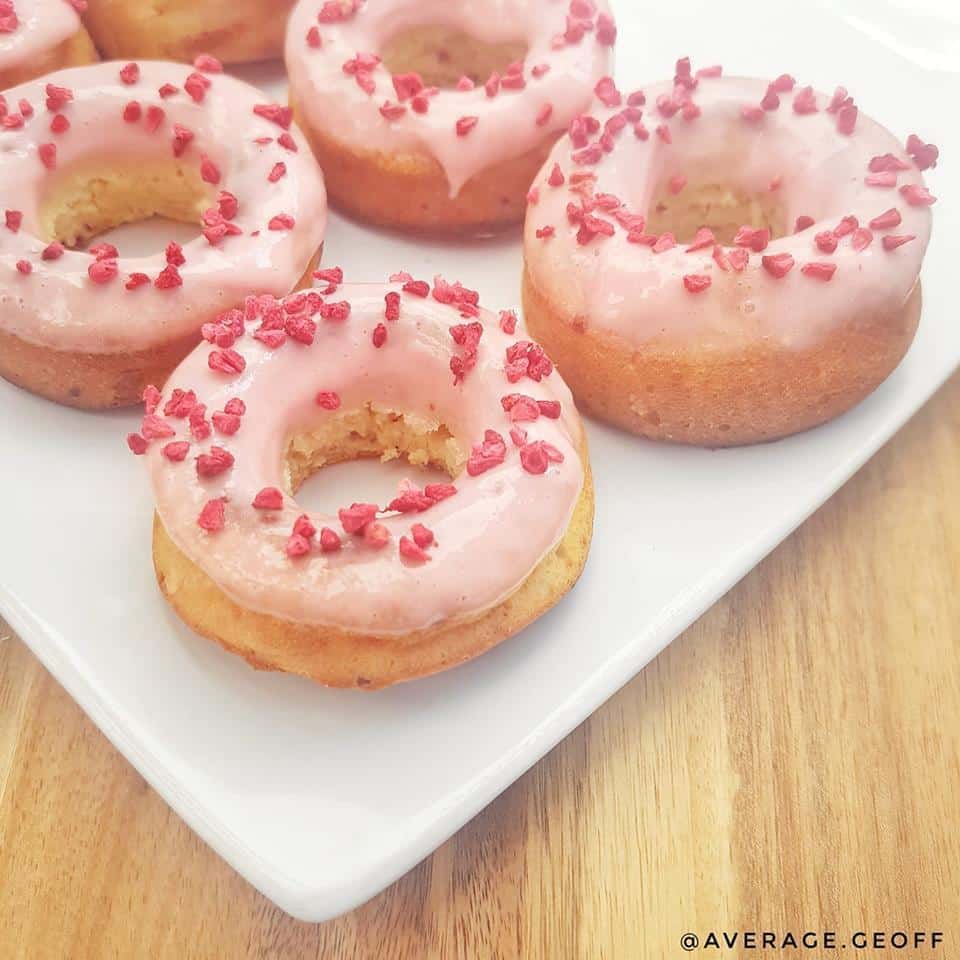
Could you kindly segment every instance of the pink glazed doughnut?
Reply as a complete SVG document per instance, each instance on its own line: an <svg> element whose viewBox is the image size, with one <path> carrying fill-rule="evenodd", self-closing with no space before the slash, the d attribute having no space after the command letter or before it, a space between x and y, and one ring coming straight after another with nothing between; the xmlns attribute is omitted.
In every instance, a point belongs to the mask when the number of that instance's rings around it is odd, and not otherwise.
<svg viewBox="0 0 960 960"><path fill-rule="evenodd" d="M221 73L217 62L205 57L196 69L172 63L107 63L67 70L7 91L8 102L20 104L15 123L4 123L0 138L0 373L11 382L62 403L95 409L138 402L145 384L163 379L199 341L201 326L254 291L283 295L296 288L314 266L324 236L326 213L323 179L305 141L291 125L290 109L269 103L260 91ZM123 257L112 244L100 242L81 250L86 241L118 225L157 215L202 225L200 236L181 247L174 242L153 256Z"/></svg>
<svg viewBox="0 0 960 960"><path fill-rule="evenodd" d="M148 389L142 431L128 439L135 453L145 450L156 500L153 551L158 584L185 623L261 668L298 673L327 685L374 688L442 670L476 656L511 635L551 607L574 584L584 564L592 530L593 498L583 430L570 394L541 349L523 336L511 311L496 317L479 308L476 293L437 278L432 286L399 273L390 284L339 285L340 270L326 270L327 286L287 298L250 297L243 310L223 316L218 330L177 369L163 392ZM345 503L337 517L307 512L293 498L299 483L324 465L368 455L442 469L451 481L418 485L405 481L390 504Z"/></svg>
<svg viewBox="0 0 960 960"><path fill-rule="evenodd" d="M606 0L380 0L366 5L360 0L301 0L291 16L285 48L292 104L323 168L332 199L347 212L372 223L436 231L482 231L522 220L527 189L553 143L572 118L588 106L595 81L610 71L616 28Z"/></svg>
<svg viewBox="0 0 960 960"><path fill-rule="evenodd" d="M931 203L920 171L936 164L937 148L912 134L904 148L891 133L864 115L842 87L830 97L800 86L787 74L772 81L722 77L719 67L693 73L687 60L679 61L674 82L627 94L606 80L599 85L597 110L576 119L539 174L526 221L524 302L527 325L555 359L581 405L600 418L651 438L713 446L749 443L785 436L832 419L864 398L892 372L913 340L920 311L919 273L931 230Z"/></svg>
<svg viewBox="0 0 960 960"><path fill-rule="evenodd" d="M85 7L85 0L0 0L0 91L58 69L90 63L98 59L97 52L79 16ZM17 110L16 104L11 104L8 109ZM0 120L5 112L0 107Z"/></svg>

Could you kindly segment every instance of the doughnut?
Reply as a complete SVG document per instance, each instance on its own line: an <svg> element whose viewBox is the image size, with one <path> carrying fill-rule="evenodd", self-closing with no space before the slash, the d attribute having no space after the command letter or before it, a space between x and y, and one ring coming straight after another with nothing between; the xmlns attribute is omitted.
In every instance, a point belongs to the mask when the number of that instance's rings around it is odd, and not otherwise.
<svg viewBox="0 0 960 960"><path fill-rule="evenodd" d="M372 689L437 672L473 658L520 630L555 604L575 583L584 565L592 531L593 497L584 433L570 394L541 348L524 337L511 310L496 317L478 306L477 293L438 277L432 285L399 273L387 284L341 284L342 272L333 268L319 273L325 285L284 299L250 296L242 309L231 311L174 373L163 391L147 389L142 429L127 439L134 453L145 454L156 500L152 557L161 591L185 624L260 668L296 673L330 686ZM305 511L293 498L299 485L322 466L359 457L406 458L411 465L437 468L450 477L430 484L404 480L389 504L347 503L333 515Z"/></svg>
<svg viewBox="0 0 960 960"><path fill-rule="evenodd" d="M348 214L374 224L432 232L488 232L523 220L526 194L549 149L574 116L589 106L593 84L610 70L616 28L605 0L383 0L364 5L361 0L301 0L291 15L286 39L286 59L293 109L323 168L332 200Z"/></svg>
<svg viewBox="0 0 960 960"><path fill-rule="evenodd" d="M235 63L275 58L281 55L286 20L295 0L87 0L85 22L99 49L106 56L119 59L158 59L191 62L200 54L209 54L224 62Z"/></svg>
<svg viewBox="0 0 960 960"><path fill-rule="evenodd" d="M642 91L620 92L608 77L596 85L597 109L576 118L536 178L525 224L523 302L527 326L555 360L584 411L648 438L709 446L744 444L783 437L831 420L869 395L896 367L912 341L920 315L919 272L930 235L932 197L920 172L936 164L937 148L912 134L905 145L863 113L843 87L826 96L784 74L772 81L724 76L718 66L693 72L688 59L678 61L674 81Z"/></svg>
<svg viewBox="0 0 960 960"><path fill-rule="evenodd" d="M0 90L15 86L28 80L66 67L87 64L98 60L97 53L78 13L82 8L82 0L0 0ZM9 111L17 111L16 102L5 104L0 100L0 122Z"/></svg>
<svg viewBox="0 0 960 960"><path fill-rule="evenodd" d="M103 63L60 72L7 91L7 101L21 104L17 122L0 128L3 171L0 191L0 375L18 385L60 403L91 409L138 403L145 385L165 378L200 339L201 327L253 291L283 296L310 278L325 231L326 209L323 179L306 143L292 126L289 108L268 102L257 89L217 72L220 65L206 57L199 70L172 63ZM198 237L182 246L172 241L154 256L123 257L111 243L86 241L118 225L157 215L201 226Z"/></svg>

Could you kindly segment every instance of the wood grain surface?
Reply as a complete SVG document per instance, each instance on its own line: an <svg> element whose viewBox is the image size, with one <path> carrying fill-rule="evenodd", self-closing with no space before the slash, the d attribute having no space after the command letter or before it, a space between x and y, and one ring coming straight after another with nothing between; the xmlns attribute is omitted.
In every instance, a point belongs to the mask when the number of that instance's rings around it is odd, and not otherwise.
<svg viewBox="0 0 960 960"><path fill-rule="evenodd" d="M717 930L940 930L946 941L934 951L843 950L843 956L959 957L960 945L960 378L956 378L838 495L620 693L439 851L367 906L322 926L307 925L287 918L237 876L192 834L114 750L9 630L0 626L0 957L7 958L483 958L668 958L686 956L769 956L759 951L681 951L680 936ZM812 949L778 956L841 956Z"/></svg>

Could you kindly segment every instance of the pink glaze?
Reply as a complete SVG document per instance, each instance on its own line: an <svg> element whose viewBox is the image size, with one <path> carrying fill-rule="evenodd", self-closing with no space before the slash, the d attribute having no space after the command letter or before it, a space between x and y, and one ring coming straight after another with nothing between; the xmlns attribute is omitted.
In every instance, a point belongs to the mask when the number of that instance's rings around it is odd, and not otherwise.
<svg viewBox="0 0 960 960"><path fill-rule="evenodd" d="M671 84L648 87L638 129L636 105L624 129L593 150L598 134L588 136L585 155L567 136L559 142L537 180L525 228L525 260L533 285L594 331L612 334L637 347L654 340L732 347L761 338L786 346L805 346L855 316L901 308L915 287L931 230L930 206L911 204L900 189L924 182L917 165L891 133L847 104L847 111L827 110L834 98L815 94L816 112L797 113L792 103L799 94L801 110L811 98L798 87L778 93L779 109L760 108L769 86L765 80L702 76L689 95L692 106L665 117L677 106L660 99L678 97ZM669 237L653 248L642 221L665 183L682 192L686 182L729 185L752 195L775 189L790 231L799 217L813 218L812 226L774 240L763 250L718 248L707 237L701 249L688 251L689 243L669 247ZM820 250L814 237L834 230L846 216L855 216L864 232L837 237L835 252ZM905 168L879 177L890 186L868 185L870 159L889 153ZM627 91L620 107L595 105L594 116L604 125L627 109ZM740 273L729 262L730 254L750 258ZM596 219L583 228L581 196ZM871 229L870 222L893 207L898 212ZM597 178L577 189L576 178L592 174ZM894 237L913 237L893 249Z"/></svg>
<svg viewBox="0 0 960 960"><path fill-rule="evenodd" d="M322 242L326 223L326 199L322 176L301 134L254 113L254 108L269 101L262 92L234 78L173 63L140 63L138 80L127 70L128 84L120 78L121 63L106 63L64 70L5 92L11 112L23 98L34 110L20 129L0 129L0 210L23 215L17 232L0 224L0 329L28 341L57 349L100 353L146 349L189 334L213 315L240 302L251 291L284 295L296 285ZM240 232L221 238L201 235L183 247L184 264L170 268L163 250L153 256L115 258L116 276L100 284L92 278L98 269L90 252L67 250L55 260L43 257L49 238L38 236L38 214L54 177L78 165L130 163L166 158L187 168L200 169L206 156L208 180L210 204L215 211L220 190L235 194L239 209L229 219ZM174 158L173 131L177 122L194 134L178 161ZM70 89L73 101L47 105L49 84ZM293 229L269 229L270 220L283 213L293 218ZM155 286L163 271L179 275L183 285ZM124 120L125 107L136 100L140 116L134 123ZM150 107L164 111L155 131L149 130ZM138 273L150 280L127 290L128 278ZM162 84L173 84L177 91L165 99L158 92ZM284 164L284 174L272 182L268 177L278 163ZM53 126L59 114L70 126L58 133ZM295 151L284 147L276 139L286 132ZM198 102L184 90L185 82L202 100Z"/></svg>
<svg viewBox="0 0 960 960"><path fill-rule="evenodd" d="M13 0L13 13L6 13L4 3L0 2L0 75L44 56L78 32L81 27L80 17L69 0Z"/></svg>
<svg viewBox="0 0 960 960"><path fill-rule="evenodd" d="M255 322L233 346L246 362L239 376L210 370L211 346L202 345L174 372L155 411L176 434L150 441L147 454L159 516L174 542L239 605L281 618L375 634L401 634L452 619L473 617L512 594L565 534L585 478L579 454L583 431L569 391L554 371L536 382L525 376L513 384L505 376L505 351L524 334L507 335L487 311L468 310L466 319L456 307L402 292L398 319L386 318L385 296L402 285L350 284L327 296L328 302L349 302L349 317L335 321L315 314L315 341L308 346L291 338L274 350L254 337ZM493 428L506 442L505 460L472 477L465 472L454 480L458 492L421 512L382 514L378 519L390 536L385 546L376 548L357 535L348 535L337 516L309 515L317 532L308 555L291 558L286 550L296 519L305 512L286 494L280 511L256 510L251 504L264 487L284 488L282 458L289 435L321 426L327 418L368 405L408 414L434 425L443 421L467 452ZM238 397L246 406L237 432L196 441L187 419L163 415L174 388L194 391L209 417ZM462 351L451 337L450 326L471 322L474 316L484 323L475 366L455 385L449 361ZM500 398L515 393L559 403L559 417L513 424ZM510 427L526 428L529 442L546 441L563 457L538 475L526 471ZM428 560L412 561L401 556L398 542L419 522L435 534ZM216 444L234 457L233 466L215 477L200 479L195 460ZM226 496L224 528L210 533L197 524L205 503ZM344 541L337 553L321 552L320 530L331 527ZM162 452L168 442L190 441L185 460L172 463ZM316 398L320 391L339 397L338 412L322 407ZM387 341L375 347L375 331L382 323Z"/></svg>
<svg viewBox="0 0 960 960"><path fill-rule="evenodd" d="M519 156L566 127L572 117L589 105L593 84L611 69L613 33L607 0L398 0L380 0L364 5L341 22L317 22L327 4L320 0L302 0L290 16L286 47L286 61L293 97L311 127L353 149L395 154L426 152L442 165L454 197L471 177L495 163ZM526 41L529 51L523 66L524 89L503 87L491 98L482 84L471 90L442 90L429 97L425 113L414 111L411 98L405 98L398 117L389 119L380 112L385 103L395 107L401 99L383 63L359 72L345 73L345 65L359 54L378 54L389 37L417 25L441 25L456 28L486 43ZM572 7L582 14L567 26ZM599 16L607 26L597 30ZM563 39L569 29L572 40Z"/></svg>

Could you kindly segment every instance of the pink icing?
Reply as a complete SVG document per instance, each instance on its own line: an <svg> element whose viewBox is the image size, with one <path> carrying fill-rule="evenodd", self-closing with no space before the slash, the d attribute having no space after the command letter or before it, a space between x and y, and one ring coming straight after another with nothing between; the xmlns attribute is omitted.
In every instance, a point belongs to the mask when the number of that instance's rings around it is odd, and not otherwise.
<svg viewBox="0 0 960 960"><path fill-rule="evenodd" d="M253 112L269 99L255 88L221 73L203 73L181 64L150 62L139 64L139 79L123 83L118 62L64 70L5 92L11 111L22 98L34 108L21 129L0 129L0 210L23 215L18 231L0 227L0 329L41 345L93 353L145 349L190 333L216 313L239 303L251 289L283 296L295 286L324 238L327 201L321 174L302 135ZM208 183L211 208L222 190L237 196L238 210L229 220L241 231L212 243L203 235L183 246L184 263L176 268L183 285L158 288L153 283L169 265L163 251L148 257L119 257L115 279L101 284L91 279L91 253L66 250L58 259L44 259L47 240L37 235L39 210L52 177L76 164L173 158L174 124L181 124L194 134L183 150L180 163L200 166L206 156L220 174L220 183ZM49 84L70 89L73 100L47 107ZM270 220L281 213L293 218L293 229L269 229ZM125 287L131 274L143 274L152 281L130 291ZM137 122L126 122L123 111L134 100L141 106ZM156 131L149 130L148 111L152 106L164 111ZM66 118L70 128L57 134L51 128L56 113ZM174 84L177 92L163 99L158 92L162 84ZM268 177L279 162L285 166L283 175L272 181ZM288 132L295 152L277 141ZM198 102L183 89L186 83L202 100ZM30 273L18 271L16 264L29 264ZM50 166L51 143L57 151Z"/></svg>
<svg viewBox="0 0 960 960"><path fill-rule="evenodd" d="M325 5L319 0L302 0L290 16L286 47L286 60L293 96L311 126L351 147L391 154L424 150L441 164L449 181L451 196L456 196L465 182L493 163L521 155L568 125L572 117L588 105L594 83L612 68L611 37L596 29L598 15L609 16L607 0L454 0L382 0L362 6L354 15L340 22L318 24L318 13ZM490 98L482 85L472 90L441 90L429 99L429 109L421 115L406 104L401 116L388 120L379 112L385 103L397 104L399 98L386 67L381 64L363 72L374 85L368 93L343 66L360 53L376 54L392 35L418 25L443 25L456 28L487 43L525 40L529 50L524 66L525 87L520 90L504 89ZM582 10L591 29L573 43L563 40L572 8ZM457 135L457 124L465 118L477 120L467 135ZM322 46L311 46L306 37L311 28L317 27ZM546 120L542 111L551 107Z"/></svg>
<svg viewBox="0 0 960 960"><path fill-rule="evenodd" d="M20 66L48 52L74 35L81 27L80 17L68 0L14 0L12 16L5 12L0 2L0 73ZM13 26L12 30L5 29L2 25Z"/></svg>
<svg viewBox="0 0 960 960"><path fill-rule="evenodd" d="M174 388L193 389L210 416L236 397L246 405L239 430L227 437L216 433L199 443L192 437L188 420L165 417L175 434L151 441L147 453L159 516L171 537L230 597L243 606L286 619L384 635L404 633L451 619L474 616L511 594L564 535L585 478L579 452L583 431L569 391L554 371L536 382L525 376L513 384L505 376L506 349L524 336L506 334L485 310L476 315L484 326L474 367L455 385L449 360L460 351L451 336L450 326L467 322L456 307L402 292L398 319L386 319L385 295L401 285L345 285L327 299L351 304L348 319L332 320L316 315L316 340L308 346L290 339L274 350L252 337L252 324L234 346L246 362L241 375L216 372L209 368L210 346L201 346L173 373L156 412L161 416ZM500 432L507 446L504 461L472 477L466 472L454 480L458 493L420 513L390 514L378 520L390 535L387 545L379 550L345 531L337 517L309 514L317 533L310 555L291 559L285 550L295 521L305 511L286 495L281 511L265 512L251 506L263 487L283 488L282 458L289 435L317 427L336 414L316 401L319 390L339 396L341 413L367 404L445 424L467 450L490 429ZM559 403L559 417L512 423L500 400L512 392ZM511 427L526 428L528 442L545 441L563 456L540 474L529 473L510 434ZM412 562L400 555L399 541L418 522L436 535L427 562ZM194 460L215 444L234 457L233 467L215 477L200 479ZM197 520L206 503L226 496L224 528L212 533L200 528ZM335 529L344 542L339 552L321 553L318 534L324 526ZM185 460L171 463L161 451L168 442L190 441ZM377 349L373 333L383 323L387 340Z"/></svg>
<svg viewBox="0 0 960 960"><path fill-rule="evenodd" d="M766 80L702 76L689 98L695 106L668 116L676 90L669 84L646 88L640 128L635 132L636 108L624 128L590 156L591 144L577 148L568 136L558 143L537 180L538 198L527 210L525 260L534 285L593 330L611 332L637 347L657 337L701 344L729 344L764 336L784 345L806 345L856 313L900 308L914 289L932 226L929 206L909 203L910 185L923 185L919 169L893 135L861 112L829 110L832 97L793 90L779 92L780 108L764 110L759 105L769 90ZM745 269L721 268L733 248L716 251L709 240L701 249L687 252L689 244L649 246L640 241L653 197L666 182L685 190L685 181L730 185L753 195L775 188L790 231L800 216L814 221L806 230L772 240L762 252L743 247L735 256L750 255ZM856 217L862 232L839 237L834 253L817 248L816 235L832 231L847 216ZM871 178L870 159L890 153L904 169ZM598 219L582 231L581 196L609 194L590 214ZM603 126L626 109L626 92L621 106L598 107L594 114ZM570 177L596 174L592 191L579 192ZM870 228L870 222L893 207L898 213L890 218ZM800 95L799 108L817 110L798 114L792 103ZM914 238L895 247L897 236ZM806 268L812 262L828 266Z"/></svg>

